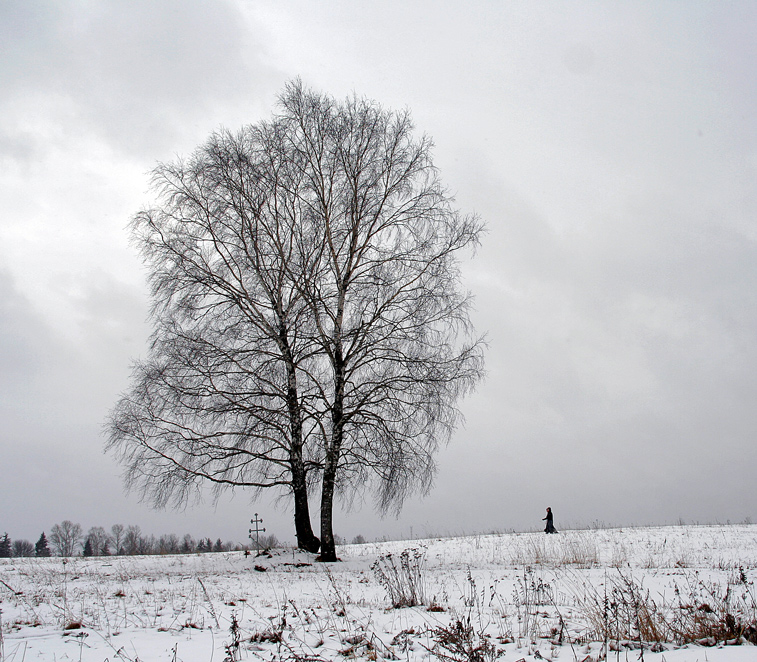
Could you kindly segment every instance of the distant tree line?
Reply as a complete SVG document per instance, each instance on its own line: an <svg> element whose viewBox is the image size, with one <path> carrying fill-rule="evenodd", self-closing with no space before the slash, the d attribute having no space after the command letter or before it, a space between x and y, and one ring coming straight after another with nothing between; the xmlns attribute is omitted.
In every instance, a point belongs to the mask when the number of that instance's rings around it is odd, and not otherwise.
<svg viewBox="0 0 757 662"><path fill-rule="evenodd" d="M174 534L142 536L139 526L133 525L126 527L120 524L112 525L110 532L99 526L91 527L85 537L81 525L66 520L52 527L50 539L43 531L35 545L24 539L12 540L7 532L0 538L0 558L44 557L97 556L152 555L242 551L255 545L243 546L239 543L215 541L208 537L196 539L186 533L181 539ZM280 546L279 539L273 534L259 536L260 549L272 549ZM353 537L350 544L363 544L367 542L362 534ZM335 534L335 544L340 545L347 544L347 540Z"/></svg>
<svg viewBox="0 0 757 662"><path fill-rule="evenodd" d="M131 525L114 524L109 531L100 526L91 527L86 534L80 524L66 520L51 527L49 538L44 531L35 544L23 539L12 540L6 531L0 539L0 558L23 557L49 557L137 555L153 555L234 551L240 551L245 548L238 543L223 542L220 538L214 541L210 537L196 539L187 533L181 538L175 534L153 535L143 535L139 526ZM275 535L261 537L261 546L268 548L279 546Z"/></svg>

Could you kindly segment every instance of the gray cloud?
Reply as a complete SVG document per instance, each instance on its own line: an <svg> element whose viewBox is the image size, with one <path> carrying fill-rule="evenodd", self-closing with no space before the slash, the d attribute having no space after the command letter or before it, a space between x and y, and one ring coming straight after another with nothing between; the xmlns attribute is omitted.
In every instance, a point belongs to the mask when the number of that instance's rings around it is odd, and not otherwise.
<svg viewBox="0 0 757 662"><path fill-rule="evenodd" d="M336 529L346 535L406 535L534 526L550 504L561 521L630 523L753 518L757 491L749 473L757 458L754 442L757 350L757 142L755 61L757 12L751 5L636 3L632 5L479 3L463 8L453 3L164 2L10 2L0 5L0 160L0 193L5 201L0 236L8 268L0 277L0 348L5 479L15 487L0 494L3 503L21 497L30 503L30 516L0 523L13 536L29 536L63 518L104 525L120 520L149 528L235 538L250 509L244 494L179 515L155 513L123 496L114 459L102 455L101 420L127 382L129 361L145 351L147 296L139 266L124 229L128 217L148 201L146 173L154 162L187 152L221 123L232 127L268 115L283 81L294 76L338 96L355 90L390 106L411 108L418 125L436 140L437 163L464 211L478 211L491 230L465 274L477 300L476 325L489 333L488 380L464 405L468 424L440 456L436 488L428 500L410 502L398 521L378 521L369 505L339 518ZM290 537L291 523L265 500L256 507L280 538ZM37 475L50 483L50 493L37 499L28 489Z"/></svg>
<svg viewBox="0 0 757 662"><path fill-rule="evenodd" d="M4 2L0 19L5 28L5 66L0 69L0 82L5 90L6 106L12 106L15 100L24 95L38 113L67 116L67 131L98 135L120 149L135 154L174 144L181 138L187 124L204 121L217 112L219 104L250 103L271 71L256 62L260 50L254 34L244 29L242 16L232 2L189 2L178 0L156 3L143 0L132 2L113 0L93 5L72 0L59 1Z"/></svg>
<svg viewBox="0 0 757 662"><path fill-rule="evenodd" d="M0 378L3 386L2 391L9 394L21 391L31 382L38 378L52 350L44 349L50 346L52 339L35 314L28 300L18 292L11 276L7 271L0 270Z"/></svg>

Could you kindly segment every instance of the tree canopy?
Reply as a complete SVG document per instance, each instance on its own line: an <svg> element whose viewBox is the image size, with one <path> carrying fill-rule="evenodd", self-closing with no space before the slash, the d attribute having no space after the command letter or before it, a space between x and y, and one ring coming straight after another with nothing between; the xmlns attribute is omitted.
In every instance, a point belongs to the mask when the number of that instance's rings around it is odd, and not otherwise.
<svg viewBox="0 0 757 662"><path fill-rule="evenodd" d="M334 561L333 499L372 484L380 511L398 510L409 493L428 491L434 475L434 454L459 423L458 399L476 385L483 372L483 341L474 334L469 317L471 296L461 288L459 255L478 243L484 225L475 217L460 215L432 163L430 138L415 137L409 111L393 112L357 95L340 102L293 82L287 85L272 120L215 134L187 160L158 166L152 176L158 204L136 215L132 230L149 270L154 330L148 358L135 365L131 389L116 405L109 421L109 448L117 452L126 469L127 481L157 505L182 504L204 483L219 491L230 487L283 488L294 496L295 526L300 547L313 550L319 545L310 525L308 494L320 483L322 559Z"/></svg>

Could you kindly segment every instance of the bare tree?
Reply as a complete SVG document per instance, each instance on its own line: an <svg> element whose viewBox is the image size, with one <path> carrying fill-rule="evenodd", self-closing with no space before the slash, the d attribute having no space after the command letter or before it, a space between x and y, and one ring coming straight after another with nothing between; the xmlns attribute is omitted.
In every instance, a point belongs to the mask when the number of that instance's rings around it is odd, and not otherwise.
<svg viewBox="0 0 757 662"><path fill-rule="evenodd" d="M312 317L322 357L328 366L328 378L321 381L323 460L321 500L321 559L336 560L332 523L335 491L359 486L374 476L379 510L398 509L409 492L429 490L434 472L434 455L440 441L448 440L461 415L455 403L482 378L482 340L471 336L470 295L461 290L458 253L477 244L483 227L477 218L461 216L439 180L431 158L431 140L414 138L409 112L393 113L368 100L353 97L342 103L308 90L298 82L288 85L280 100L292 162L303 171L299 205L305 210L296 229L299 249L295 281Z"/></svg>
<svg viewBox="0 0 757 662"><path fill-rule="evenodd" d="M142 541L141 530L138 525L129 525L125 531L123 543L124 553L127 555L137 555L142 553Z"/></svg>
<svg viewBox="0 0 757 662"><path fill-rule="evenodd" d="M13 540L12 547L12 553L14 557L30 557L34 556L35 547L30 541L22 539L18 540Z"/></svg>
<svg viewBox="0 0 757 662"><path fill-rule="evenodd" d="M100 526L90 527L85 539L88 540L90 544L93 556L99 556L103 555L103 550L107 549L110 537L104 528Z"/></svg>
<svg viewBox="0 0 757 662"><path fill-rule="evenodd" d="M148 536L140 536L138 539L138 554L147 555L155 554L159 553L159 540L152 534Z"/></svg>
<svg viewBox="0 0 757 662"><path fill-rule="evenodd" d="M157 550L159 554L177 554L180 550L180 542L177 535L173 534L164 534L158 539Z"/></svg>
<svg viewBox="0 0 757 662"><path fill-rule="evenodd" d="M123 546L124 542L124 526L121 524L114 524L111 528L111 540L114 548L112 553L115 555L120 555L124 554Z"/></svg>
<svg viewBox="0 0 757 662"><path fill-rule="evenodd" d="M82 535L82 525L66 520L59 524L55 524L51 529L50 542L55 550L57 555L63 557L68 557L76 555L81 547Z"/></svg>
<svg viewBox="0 0 757 662"><path fill-rule="evenodd" d="M438 445L448 440L460 417L456 402L482 377L482 340L473 336L469 318L470 296L460 289L459 252L476 245L483 228L477 218L462 216L441 184L431 158L431 140L414 137L409 113L385 111L378 104L354 97L340 104L295 82L287 86L272 122L246 127L238 133L218 132L187 161L157 167L153 181L161 203L134 218L134 235L149 268L155 329L148 359L135 365L132 389L116 406L110 418L108 448L115 451L126 468L126 480L156 505L182 505L206 483L217 493L227 488L284 489L292 494L298 545L314 551L319 546L310 525L308 490L320 481L322 561L336 560L332 510L338 493L349 497L371 482L381 511L398 510L409 493L430 489Z"/></svg>
<svg viewBox="0 0 757 662"><path fill-rule="evenodd" d="M308 435L319 428L308 417L303 382L313 388L308 366L314 346L306 330L308 322L300 293L285 277L292 258L291 222L296 213L290 191L297 186L285 177L286 168L275 126L248 127L235 136L227 132L217 133L186 163L165 164L155 169L153 183L160 196L161 206L137 215L132 228L150 270L155 328L149 360L135 365L132 390L117 404L110 418L108 447L117 451L126 468L127 481L160 508L168 503L180 506L205 483L213 485L216 495L226 488L285 488L293 494L295 526L299 546L315 552L319 542L312 532L307 495L309 472L318 467L307 455Z"/></svg>

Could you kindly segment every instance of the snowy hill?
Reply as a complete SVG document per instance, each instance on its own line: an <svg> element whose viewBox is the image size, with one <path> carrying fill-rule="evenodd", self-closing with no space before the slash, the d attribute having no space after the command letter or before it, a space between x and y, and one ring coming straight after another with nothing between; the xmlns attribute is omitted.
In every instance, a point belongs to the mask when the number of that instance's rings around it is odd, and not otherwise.
<svg viewBox="0 0 757 662"><path fill-rule="evenodd" d="M519 533L340 546L340 564L317 564L312 555L281 549L260 557L239 552L137 557L0 559L0 610L3 662L39 660L211 662L225 660L324 660L341 659L454 660L537 660L637 659L642 646L645 660L731 662L757 659L751 640L757 642L757 526L690 526L568 531L550 537L540 533Z"/></svg>

